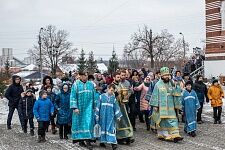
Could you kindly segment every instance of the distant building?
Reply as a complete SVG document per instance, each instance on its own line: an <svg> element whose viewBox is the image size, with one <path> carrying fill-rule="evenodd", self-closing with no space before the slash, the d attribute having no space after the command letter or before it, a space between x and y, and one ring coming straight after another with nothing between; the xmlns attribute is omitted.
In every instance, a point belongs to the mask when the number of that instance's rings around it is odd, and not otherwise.
<svg viewBox="0 0 225 150"><path fill-rule="evenodd" d="M13 49L11 48L3 48L2 50L1 61L0 62L1 66L5 66L6 61L8 60L11 66L13 62Z"/></svg>
<svg viewBox="0 0 225 150"><path fill-rule="evenodd" d="M36 65L36 59L31 57L25 57L23 61L25 64L30 65L28 64L32 64Z"/></svg>
<svg viewBox="0 0 225 150"><path fill-rule="evenodd" d="M5 66L7 60L8 61L9 61L10 68L11 67L25 67L26 65L24 62L13 56L13 49L11 48L2 48L2 55L0 57L0 66Z"/></svg>
<svg viewBox="0 0 225 150"><path fill-rule="evenodd" d="M62 56L62 63L65 64L75 64L75 58L73 57L68 56L64 56L63 58Z"/></svg>
<svg viewBox="0 0 225 150"><path fill-rule="evenodd" d="M225 76L225 70L220 68L224 68L225 62L225 0L205 0L206 6L206 43L205 58L206 56L205 65L205 75L207 78L216 77L221 75Z"/></svg>

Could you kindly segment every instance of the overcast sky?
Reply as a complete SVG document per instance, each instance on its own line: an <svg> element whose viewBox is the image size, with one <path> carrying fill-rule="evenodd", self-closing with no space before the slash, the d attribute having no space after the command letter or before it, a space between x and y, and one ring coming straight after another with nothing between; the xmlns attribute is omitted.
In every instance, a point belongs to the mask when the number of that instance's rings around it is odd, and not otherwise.
<svg viewBox="0 0 225 150"><path fill-rule="evenodd" d="M205 38L205 10L204 0L0 0L0 48L14 48L13 54L20 59L27 56L26 51L34 45L37 40L36 38L39 31L40 27L44 27L50 24L54 25L59 29L66 29L70 34L69 40L74 43L74 48L83 49L87 52L93 50L97 58L99 57L108 58L112 51L114 42L116 52L121 56L125 44L129 42L131 34L136 31L145 24L152 28L154 33L160 32L161 30L166 29L176 37L174 38L180 38L179 32L183 33L187 42L189 42L191 50L196 46L201 47L205 44L202 42Z"/></svg>

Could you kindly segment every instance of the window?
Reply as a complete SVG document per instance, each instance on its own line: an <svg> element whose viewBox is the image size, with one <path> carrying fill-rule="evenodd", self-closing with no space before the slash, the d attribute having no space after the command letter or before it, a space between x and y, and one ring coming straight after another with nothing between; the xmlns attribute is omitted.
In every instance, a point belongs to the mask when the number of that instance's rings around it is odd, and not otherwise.
<svg viewBox="0 0 225 150"><path fill-rule="evenodd" d="M222 30L225 30L225 0L222 1L221 9L221 13L222 25Z"/></svg>

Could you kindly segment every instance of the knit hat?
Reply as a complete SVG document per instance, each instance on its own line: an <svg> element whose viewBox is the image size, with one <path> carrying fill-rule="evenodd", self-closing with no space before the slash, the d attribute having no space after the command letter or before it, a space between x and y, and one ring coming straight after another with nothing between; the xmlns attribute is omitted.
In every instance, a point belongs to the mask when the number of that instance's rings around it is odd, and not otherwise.
<svg viewBox="0 0 225 150"><path fill-rule="evenodd" d="M170 71L168 67L162 67L160 70L160 72L161 76L168 75L170 75Z"/></svg>
<svg viewBox="0 0 225 150"><path fill-rule="evenodd" d="M47 94L47 91L43 90L42 89L39 93L39 97L42 97L44 95L42 94Z"/></svg>
<svg viewBox="0 0 225 150"><path fill-rule="evenodd" d="M219 81L216 79L214 80L213 80L212 84L214 84Z"/></svg>
<svg viewBox="0 0 225 150"><path fill-rule="evenodd" d="M189 79L185 84L185 88L187 85L192 85L192 83Z"/></svg>
<svg viewBox="0 0 225 150"><path fill-rule="evenodd" d="M33 93L31 92L33 92L32 89L28 89L24 92L27 94L29 92Z"/></svg>

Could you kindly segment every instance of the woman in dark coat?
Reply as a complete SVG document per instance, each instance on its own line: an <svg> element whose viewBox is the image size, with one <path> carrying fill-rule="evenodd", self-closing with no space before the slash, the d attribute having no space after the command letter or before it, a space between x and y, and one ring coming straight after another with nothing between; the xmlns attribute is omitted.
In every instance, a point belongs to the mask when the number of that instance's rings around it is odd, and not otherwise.
<svg viewBox="0 0 225 150"><path fill-rule="evenodd" d="M59 126L59 133L60 139L68 139L68 137L67 135L70 131L69 125L71 124L72 120L72 110L70 108L70 93L69 86L66 84L63 85L63 86L60 94L58 94L54 104L57 111L57 123Z"/></svg>

